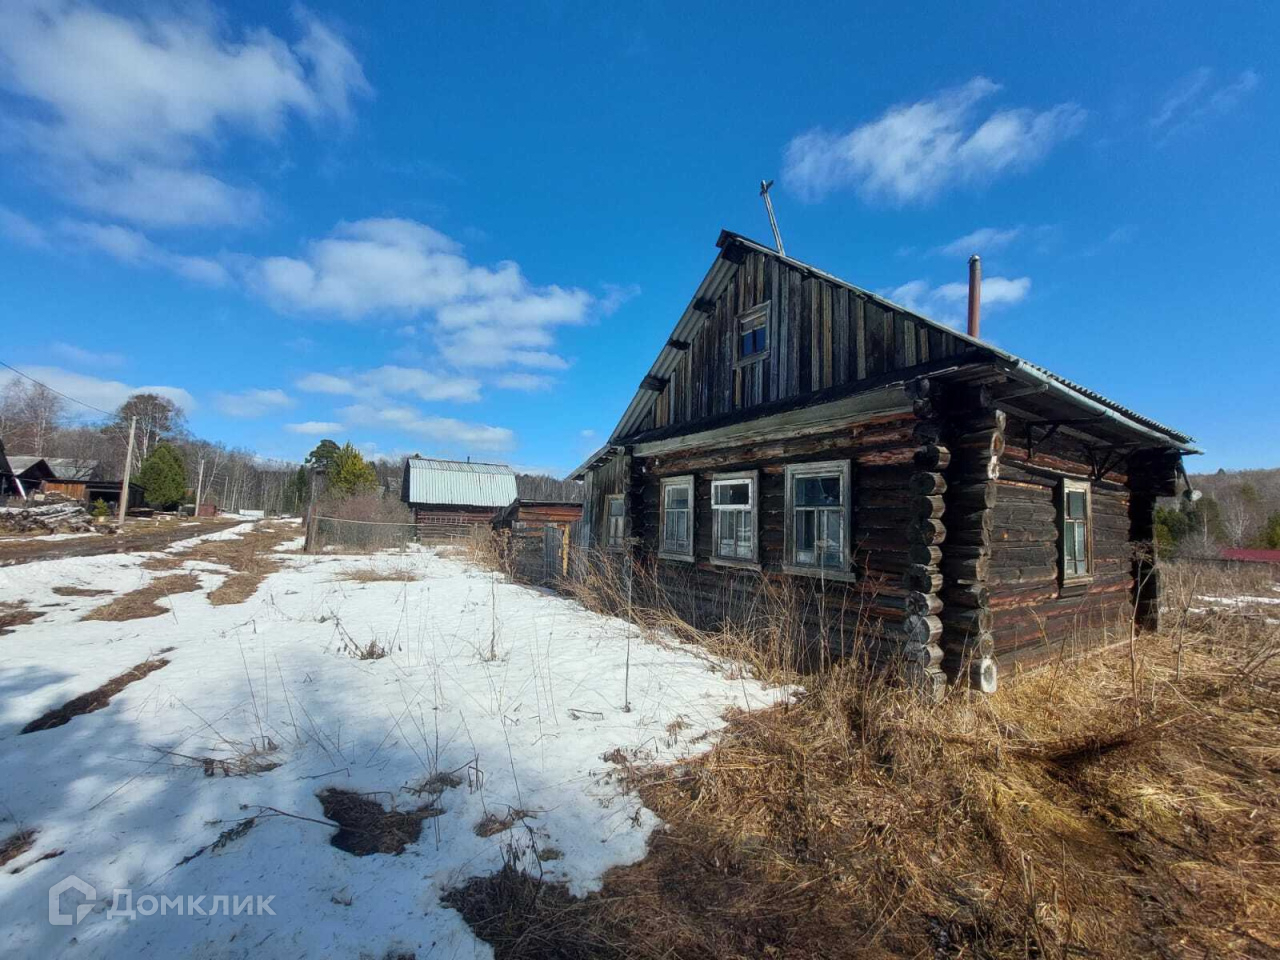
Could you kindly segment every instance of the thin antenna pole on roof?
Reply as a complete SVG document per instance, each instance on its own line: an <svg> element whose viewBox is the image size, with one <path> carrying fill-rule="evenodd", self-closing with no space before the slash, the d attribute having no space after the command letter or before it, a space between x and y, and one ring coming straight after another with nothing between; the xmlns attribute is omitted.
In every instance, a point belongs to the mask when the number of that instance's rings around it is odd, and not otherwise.
<svg viewBox="0 0 1280 960"><path fill-rule="evenodd" d="M775 241L775 247L780 255L786 256L785 251L769 194L770 189L775 181L772 180L762 180L760 186L760 196L763 197Z"/></svg>

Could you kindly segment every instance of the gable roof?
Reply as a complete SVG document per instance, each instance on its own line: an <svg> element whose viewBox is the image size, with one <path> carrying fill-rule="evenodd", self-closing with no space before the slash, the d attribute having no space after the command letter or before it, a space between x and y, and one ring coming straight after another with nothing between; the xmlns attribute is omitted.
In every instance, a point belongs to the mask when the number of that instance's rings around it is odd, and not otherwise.
<svg viewBox="0 0 1280 960"><path fill-rule="evenodd" d="M32 478L51 479L56 477L45 458L21 455L16 456L10 455L8 459L10 469L13 474L21 478Z"/></svg>
<svg viewBox="0 0 1280 960"><path fill-rule="evenodd" d="M1099 418L1107 417L1119 425L1142 434L1147 438L1187 453L1200 452L1189 446L1193 438L1139 414L1100 394L980 340L975 339L806 263L780 254L773 248L724 229L716 242L721 251L717 256L610 437L610 442L570 476L578 476L603 454L607 458L608 447L635 433L659 394L647 384L666 383L684 353L675 344L690 342L707 319L696 304L718 298L737 270L738 264L725 255L730 249L739 246L772 258L815 277L847 289L856 295L964 342L973 358L998 362L1010 376L1036 389L1043 389ZM701 426L691 422L684 429L696 430Z"/></svg>
<svg viewBox="0 0 1280 960"><path fill-rule="evenodd" d="M403 492L405 502L412 504L432 504L489 507L505 507L517 498L516 477L511 467L503 464L453 461L415 457L406 459Z"/></svg>
<svg viewBox="0 0 1280 960"><path fill-rule="evenodd" d="M45 462L58 480L67 481L84 481L96 478L100 462L96 460L71 458L45 458Z"/></svg>

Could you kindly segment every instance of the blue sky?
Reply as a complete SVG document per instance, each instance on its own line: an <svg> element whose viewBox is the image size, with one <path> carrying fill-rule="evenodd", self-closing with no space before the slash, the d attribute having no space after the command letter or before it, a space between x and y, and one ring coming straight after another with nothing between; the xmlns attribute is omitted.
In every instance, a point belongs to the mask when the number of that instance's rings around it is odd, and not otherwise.
<svg viewBox="0 0 1280 960"><path fill-rule="evenodd" d="M774 200L788 253L948 322L960 322L967 254L984 256L984 338L1197 437L1206 451L1193 470L1280 465L1276 407L1280 105L1273 68L1280 12L1270 4L1085 3L1058 17L1026 4L900 9L760 4L472 5L105 4L10 0L0 10L0 301L5 319L0 358L81 399L110 408L135 386L163 387L186 405L193 430L276 458L299 459L324 435L384 454L472 455L563 474L606 437L712 259L721 227L769 240L757 183L775 177Z"/></svg>

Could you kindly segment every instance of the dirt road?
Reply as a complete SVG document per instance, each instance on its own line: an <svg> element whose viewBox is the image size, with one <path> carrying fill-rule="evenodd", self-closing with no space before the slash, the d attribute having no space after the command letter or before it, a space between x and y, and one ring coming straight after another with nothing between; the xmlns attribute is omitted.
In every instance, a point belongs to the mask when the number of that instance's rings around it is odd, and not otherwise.
<svg viewBox="0 0 1280 960"><path fill-rule="evenodd" d="M127 524L123 531L115 535L86 536L63 540L49 541L32 539L0 541L0 567L46 560L117 553L161 550L174 542L222 530L246 522L242 519L199 520L198 525L171 524L158 527Z"/></svg>

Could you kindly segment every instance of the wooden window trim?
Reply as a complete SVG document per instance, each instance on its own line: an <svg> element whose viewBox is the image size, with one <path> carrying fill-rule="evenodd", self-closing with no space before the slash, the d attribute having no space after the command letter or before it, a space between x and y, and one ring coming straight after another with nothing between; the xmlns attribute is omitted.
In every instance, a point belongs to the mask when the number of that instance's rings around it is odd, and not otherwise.
<svg viewBox="0 0 1280 960"><path fill-rule="evenodd" d="M853 515L852 492L852 461L840 460L789 464L785 468L784 552L782 570L789 574L828 580L855 581L857 575L851 570L852 550L852 519ZM839 568L824 568L814 565L799 564L795 561L794 480L808 476L827 476L838 474L841 480L841 488L843 519L842 558Z"/></svg>
<svg viewBox="0 0 1280 960"><path fill-rule="evenodd" d="M733 332L734 338L734 367L736 368L767 360L772 349L771 301L765 301L739 314L734 320ZM748 329L765 328L766 344L762 352L745 357L741 356L741 335L745 325Z"/></svg>
<svg viewBox="0 0 1280 960"><path fill-rule="evenodd" d="M610 494L605 496L604 535L604 549L613 552L620 552L625 551L627 543L627 507L625 494ZM622 536L619 542L615 544L611 541L610 530L610 514L609 510L610 504L615 501L622 502Z"/></svg>
<svg viewBox="0 0 1280 960"><path fill-rule="evenodd" d="M759 486L759 471L751 470L712 474L710 477L711 485L709 493L712 520L710 562L715 565L756 570L761 569L760 562L759 529L760 519ZM714 502L714 493L717 483L725 481L740 481L748 480L751 484L752 544L752 556L748 558L731 558L718 555L718 536L716 528L717 512Z"/></svg>
<svg viewBox="0 0 1280 960"><path fill-rule="evenodd" d="M664 478L660 482L659 511L659 547L658 556L663 559L692 563L694 559L695 528L696 518L695 487L694 475L690 474ZM687 486L689 499L689 523L688 536L689 548L687 553L668 550L666 546L666 491L671 487Z"/></svg>
<svg viewBox="0 0 1280 960"><path fill-rule="evenodd" d="M1057 521L1059 546L1058 555L1060 587L1065 589L1080 586L1087 586L1094 578L1093 520L1092 503L1092 484L1086 480L1076 480L1064 478L1060 481L1058 496L1059 515ZM1085 497L1085 516L1084 521L1085 533L1086 573L1068 575L1066 571L1067 503L1069 493L1083 493Z"/></svg>

